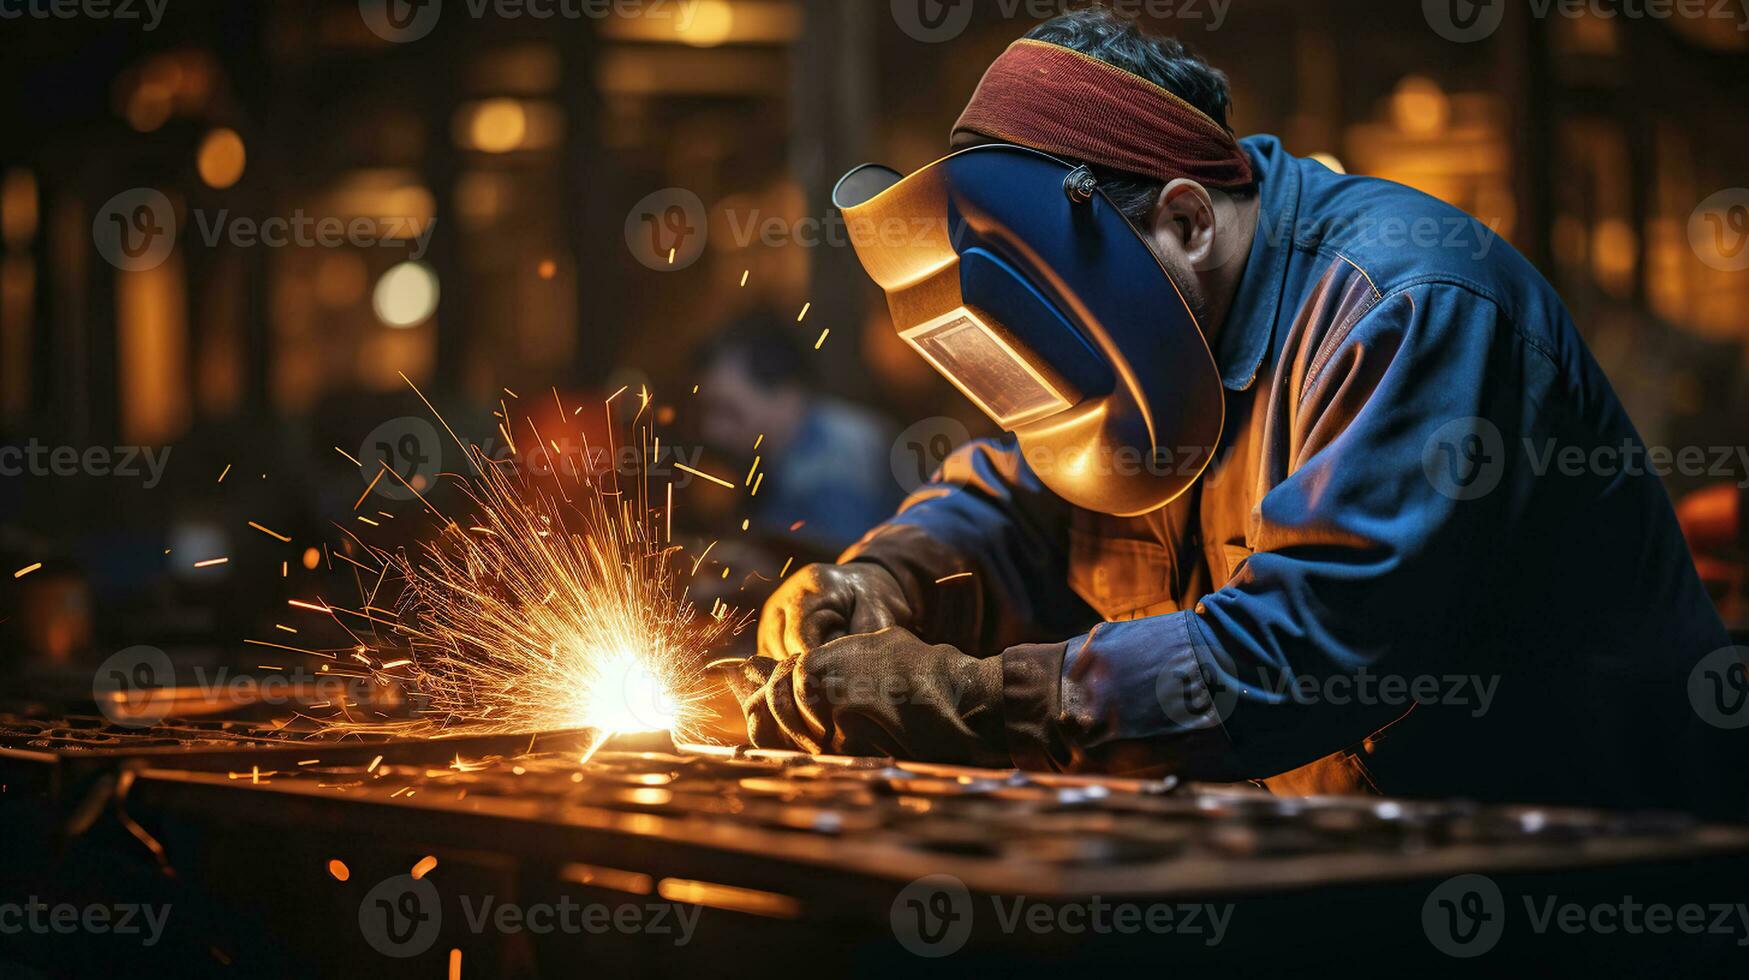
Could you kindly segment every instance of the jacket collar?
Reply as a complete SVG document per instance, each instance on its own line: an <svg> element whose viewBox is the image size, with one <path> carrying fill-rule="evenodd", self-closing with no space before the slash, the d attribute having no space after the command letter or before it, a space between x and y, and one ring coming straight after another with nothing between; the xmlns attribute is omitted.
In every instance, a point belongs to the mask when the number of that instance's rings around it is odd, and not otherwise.
<svg viewBox="0 0 1749 980"><path fill-rule="evenodd" d="M1260 201L1259 221L1246 268L1214 351L1225 388L1232 391L1246 391L1257 379L1279 316L1300 201L1300 177L1293 158L1283 150L1277 137L1262 135L1242 139L1241 145L1250 158L1257 178Z"/></svg>

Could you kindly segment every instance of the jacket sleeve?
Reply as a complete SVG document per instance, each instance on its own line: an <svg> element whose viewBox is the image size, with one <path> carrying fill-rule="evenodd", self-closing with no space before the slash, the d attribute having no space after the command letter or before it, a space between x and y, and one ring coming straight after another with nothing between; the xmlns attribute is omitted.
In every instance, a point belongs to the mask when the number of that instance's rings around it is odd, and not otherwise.
<svg viewBox="0 0 1749 980"><path fill-rule="evenodd" d="M1004 653L1009 747L1022 767L1131 772L1169 770L1193 779L1231 780L1270 777L1359 743L1403 714L1403 701L1336 696L1369 672L1414 675L1440 670L1465 631L1453 617L1474 613L1473 583L1487 577L1494 529L1508 523L1512 486L1493 492L1507 465L1499 428L1547 379L1507 378L1518 369L1498 354L1497 333L1514 329L1489 301L1456 286L1430 285L1386 296L1343 333L1290 340L1273 397L1263 479L1270 488L1251 517L1252 554L1225 585L1182 613L1104 625L1065 643L1014 648ZM1304 684L1329 696L1304 697Z"/></svg>
<svg viewBox="0 0 1749 980"><path fill-rule="evenodd" d="M950 644L975 655L994 655L1016 644L1043 639L1056 639L1082 631L1098 617L1066 588L1068 505L1044 488L1012 441L977 440L950 454L933 478L904 503L897 516L872 531L842 556L840 562L867 561L881 565L898 579L918 617L912 630L932 643Z"/></svg>

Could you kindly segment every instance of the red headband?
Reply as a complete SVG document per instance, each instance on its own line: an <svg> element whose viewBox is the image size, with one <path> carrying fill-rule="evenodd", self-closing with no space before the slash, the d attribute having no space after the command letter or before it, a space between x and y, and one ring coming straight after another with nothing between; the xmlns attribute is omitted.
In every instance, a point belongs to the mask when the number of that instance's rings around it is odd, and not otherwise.
<svg viewBox="0 0 1749 980"><path fill-rule="evenodd" d="M1185 177L1207 186L1225 188L1247 186L1254 180L1249 160L1232 135L1207 115L1157 84L1099 60L1061 46L1031 39L1016 41L991 65L954 129L954 136L970 133L1168 182Z"/></svg>

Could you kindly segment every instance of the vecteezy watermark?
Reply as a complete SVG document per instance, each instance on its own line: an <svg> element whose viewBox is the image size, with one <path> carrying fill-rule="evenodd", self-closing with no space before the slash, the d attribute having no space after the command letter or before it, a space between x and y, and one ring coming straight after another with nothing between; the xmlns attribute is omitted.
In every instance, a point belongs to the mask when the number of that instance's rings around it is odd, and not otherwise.
<svg viewBox="0 0 1749 980"><path fill-rule="evenodd" d="M1020 446L1021 457L1034 474L1045 478L1059 471L1071 472L1078 477L1131 477L1136 476L1195 477L1212 469L1217 460L1217 447L1187 446L1144 447L1103 443L1069 450L1034 444ZM972 440L964 424L950 417L933 417L911 425L895 440L889 459L895 480L909 494L931 481L949 455Z"/></svg>
<svg viewBox="0 0 1749 980"><path fill-rule="evenodd" d="M1696 255L1707 265L1720 271L1735 272L1749 269L1749 188L1732 188L1717 192L1702 201L1691 215L1688 225L1689 242Z"/></svg>
<svg viewBox="0 0 1749 980"><path fill-rule="evenodd" d="M1687 20L1718 19L1733 22L1739 31L1749 31L1749 4L1742 0L1528 0L1526 6L1531 16L1539 20L1551 17L1644 20ZM1509 0L1423 0L1423 13L1430 27L1443 39L1460 43L1476 42L1492 36L1502 24Z"/></svg>
<svg viewBox="0 0 1749 980"><path fill-rule="evenodd" d="M1506 904L1499 886L1490 878L1476 873L1447 879L1431 891L1423 905L1422 918L1425 934L1437 950L1456 958L1471 958L1485 954L1497 945L1505 929Z"/></svg>
<svg viewBox="0 0 1749 980"><path fill-rule="evenodd" d="M158 648L141 645L119 651L105 660L93 674L93 698L101 713L113 723L123 727L147 728L157 724L169 713L174 702L175 669L167 654Z"/></svg>
<svg viewBox="0 0 1749 980"><path fill-rule="evenodd" d="M299 209L288 216L271 216L263 219L233 215L225 208L214 212L197 209L192 212L195 229L202 243L211 249L224 241L237 248L267 247L272 248L335 248L345 246L360 248L406 248L409 260L417 261L427 253L431 236L437 227L435 219L420 219L404 216L363 217L311 216Z"/></svg>
<svg viewBox="0 0 1749 980"><path fill-rule="evenodd" d="M0 902L0 935L10 936L24 934L55 936L93 935L137 936L142 947L153 947L161 940L172 906L132 903L102 904L45 903L33 894L23 902Z"/></svg>
<svg viewBox="0 0 1749 980"><path fill-rule="evenodd" d="M616 443L611 448L568 437L550 438L546 443L517 452L496 438L488 438L480 447L481 454L506 470L514 469L530 477L558 477L583 480L613 475L627 481L645 478L674 483L676 490L686 490L697 478L705 452L704 448L664 442L654 447Z"/></svg>
<svg viewBox="0 0 1749 980"><path fill-rule="evenodd" d="M0 20L35 19L140 21L142 31L154 31L161 22L169 0L0 0Z"/></svg>
<svg viewBox="0 0 1749 980"><path fill-rule="evenodd" d="M46 446L33 438L21 446L0 446L0 477L70 477L81 476L143 479L142 487L152 490L160 483L173 447L99 446L80 448L69 446Z"/></svg>
<svg viewBox="0 0 1749 980"><path fill-rule="evenodd" d="M1734 646L1715 651L1699 661L1690 673L1687 689L1692 707L1705 723L1730 731L1749 727L1749 648Z"/></svg>
<svg viewBox="0 0 1749 980"><path fill-rule="evenodd" d="M361 900L358 911L359 928L366 941L380 953L393 958L405 958L423 954L434 945L442 929L443 908L436 886L431 880L404 874L386 879L375 886Z"/></svg>
<svg viewBox="0 0 1749 980"><path fill-rule="evenodd" d="M1353 672L1327 675L1293 675L1259 666L1250 682L1241 677L1206 674L1194 664L1176 669L1169 667L1157 674L1155 689L1158 702L1168 719L1187 730L1211 727L1212 723L1229 721L1239 706L1241 693L1273 705L1379 706L1405 709L1414 704L1462 708L1476 719L1489 713L1501 681L1500 676L1473 674L1384 674L1362 667Z"/></svg>
<svg viewBox="0 0 1749 980"><path fill-rule="evenodd" d="M1527 472L1536 477L1601 478L1652 476L1665 479L1673 476L1734 482L1740 488L1749 488L1749 446L1648 446L1630 438L1587 446L1564 444L1553 438L1523 438L1510 450L1500 428L1487 418L1471 417L1452 420L1436 429L1424 443L1422 460L1425 477L1440 494L1458 501L1476 500L1497 489L1516 450L1522 453Z"/></svg>
<svg viewBox="0 0 1749 980"><path fill-rule="evenodd" d="M354 217L314 216L297 209L291 215L260 218L232 214L227 208L214 211L195 209L189 214L197 240L210 249L224 242L236 248L335 248L345 246L360 248L406 248L413 261L425 256L436 220L399 216ZM118 269L144 272L162 265L170 256L180 235L175 208L164 194L152 188L134 188L115 195L99 209L92 223L93 241L100 255Z"/></svg>
<svg viewBox="0 0 1749 980"><path fill-rule="evenodd" d="M1445 212L1409 216L1392 214L1357 216L1300 217L1286 214L1258 219L1257 232L1268 244L1287 247L1296 242L1316 241L1346 255L1365 250L1451 251L1478 263L1487 258L1501 238L1499 229L1504 220L1497 216L1472 216L1449 209ZM1210 253L1194 265L1198 272L1222 268L1247 253L1249 240L1233 234L1218 233ZM1240 204L1229 191L1205 187L1212 205L1217 233L1243 222Z"/></svg>
<svg viewBox="0 0 1749 980"><path fill-rule="evenodd" d="M162 721L173 708L178 689L196 689L205 701L255 705L350 706L372 703L385 683L365 675L330 673L297 667L263 673L239 673L223 667L192 666L180 675L164 651L151 646L135 646L108 657L93 675L93 695L100 712L117 727L148 728Z"/></svg>
<svg viewBox="0 0 1749 980"><path fill-rule="evenodd" d="M397 501L412 500L431 488L443 467L443 443L435 426L428 420L413 415L386 421L374 428L362 441L357 458L361 476L372 493Z"/></svg>
<svg viewBox="0 0 1749 980"><path fill-rule="evenodd" d="M686 188L672 187L651 193L638 201L628 212L623 230L628 249L641 264L658 271L678 271L692 266L702 255L712 234L712 213L722 218L716 228L727 231L733 248L739 250L760 246L773 249L795 247L811 249L877 246L889 251L907 248L943 249L970 226L952 225L947 217L887 218L877 220L866 216L849 220L838 210L823 217L811 216L794 217L768 212L760 208L732 208L708 209L700 197Z"/></svg>
<svg viewBox="0 0 1749 980"><path fill-rule="evenodd" d="M955 229L946 217L885 218L880 220L864 217L849 220L839 211L823 217L808 216L798 219L790 219L755 209L745 211L727 210L725 215L735 248L747 248L756 243L771 248L794 246L803 248L869 246L892 250L915 247L942 247L955 238ZM962 223L957 230L964 231L968 227Z"/></svg>
<svg viewBox="0 0 1749 980"><path fill-rule="evenodd" d="M895 441L890 456L892 474L900 487L909 495L930 481L953 452L971 440L969 432L960 421L948 417L932 417L915 423L903 431Z"/></svg>
<svg viewBox="0 0 1749 980"><path fill-rule="evenodd" d="M93 222L93 239L99 253L116 268L126 271L144 271L158 267L170 256L176 242L176 218L173 206L164 194L152 188L134 188L115 195L98 210Z"/></svg>
<svg viewBox="0 0 1749 980"><path fill-rule="evenodd" d="M636 203L628 213L624 227L625 242L632 255L642 264L657 271L676 271L690 267L703 253L709 238L709 218L702 200L690 190L674 187L651 193Z"/></svg>
<svg viewBox="0 0 1749 980"><path fill-rule="evenodd" d="M1495 491L1504 475L1507 459L1503 436L1497 426L1485 418L1467 417L1451 421L1437 429L1424 445L1422 460L1424 474L1437 492L1453 500L1464 501L1479 499Z"/></svg>
<svg viewBox="0 0 1749 980"><path fill-rule="evenodd" d="M671 20L676 32L683 35L693 28L702 0L462 0L462 9L469 18L480 21L489 15L506 20L602 20L610 18L649 18ZM442 13L443 0L359 0L361 15L372 33L391 43L410 43L424 38L435 28Z"/></svg>
<svg viewBox="0 0 1749 980"><path fill-rule="evenodd" d="M1100 896L1068 903L1035 901L1025 896L990 896L991 918L984 920L1008 936L1022 933L1106 936L1148 934L1190 937L1208 947L1219 945L1226 936L1235 906L1200 903L1145 903L1106 900ZM890 907L889 921L895 937L906 951L923 958L942 958L961 951L970 939L978 916L976 905L965 884L954 875L938 874L917 878L900 891Z"/></svg>
<svg viewBox="0 0 1749 980"><path fill-rule="evenodd" d="M1521 895L1525 922L1535 935L1677 935L1730 937L1738 947L1749 946L1749 906L1742 903L1683 903L1642 902L1627 894L1618 900L1585 902L1565 900L1558 894ZM1446 880L1432 890L1423 904L1423 927L1433 947L1453 957L1467 959L1485 955L1498 945L1514 912L1496 882L1481 874L1468 874Z"/></svg>
<svg viewBox="0 0 1749 980"><path fill-rule="evenodd" d="M943 43L960 37L969 26L974 12L974 3L982 3L1003 20L1023 19L1041 22L1077 8L1079 0L890 0L894 21L907 36L925 43ZM1103 0L1102 5L1125 17L1198 24L1208 31L1217 31L1224 25L1233 0Z"/></svg>
<svg viewBox="0 0 1749 980"><path fill-rule="evenodd" d="M499 901L495 895L463 896L457 898L463 927L471 934L600 936L612 933L663 937L679 948L692 942L702 910L700 906L671 902L583 903L564 896L551 903L515 903ZM394 958L416 957L432 948L441 933L445 915L443 901L433 881L406 874L384 880L371 889L359 904L358 921L363 938L377 951Z"/></svg>

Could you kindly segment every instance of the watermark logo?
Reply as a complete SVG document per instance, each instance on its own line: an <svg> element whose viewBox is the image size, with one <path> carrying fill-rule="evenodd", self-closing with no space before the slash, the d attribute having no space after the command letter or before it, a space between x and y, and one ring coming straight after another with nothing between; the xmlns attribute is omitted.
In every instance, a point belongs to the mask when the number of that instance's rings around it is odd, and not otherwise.
<svg viewBox="0 0 1749 980"><path fill-rule="evenodd" d="M581 903L567 896L552 902L525 904L501 901L494 895L459 896L460 918L449 920L470 934L599 936L611 933L660 937L678 947L689 945L695 935L703 907L677 902L652 902L641 904ZM362 935L373 948L387 956L403 960L423 954L438 943L445 919L442 898L432 881L404 873L381 882L367 893L359 905L358 920Z"/></svg>
<svg viewBox="0 0 1749 980"><path fill-rule="evenodd" d="M1509 461L1524 464L1513 471L1537 478L1599 479L1683 477L1732 482L1740 489L1749 489L1749 446L1737 445L1688 446L1646 445L1629 435L1616 442L1562 443L1554 437L1523 437L1508 447L1498 426L1486 419L1473 417L1454 420L1438 428L1424 443L1423 464L1426 477L1439 494L1458 501L1476 500L1494 491L1501 483Z"/></svg>
<svg viewBox="0 0 1749 980"><path fill-rule="evenodd" d="M966 945L973 927L973 905L971 896L963 881L951 875L937 874L916 879L899 892L890 909L890 921L896 940L909 952L922 958L942 958L956 953Z"/></svg>
<svg viewBox="0 0 1749 980"><path fill-rule="evenodd" d="M155 30L162 21L169 0L0 0L0 20L13 20L22 18L43 19L80 19L126 21L140 21L142 31L149 32Z"/></svg>
<svg viewBox="0 0 1749 980"><path fill-rule="evenodd" d="M162 721L168 714L174 701L175 669L167 654L158 648L141 645L125 649L111 656L100 665L93 677L93 698L100 712L115 725L131 728L149 728Z"/></svg>
<svg viewBox="0 0 1749 980"><path fill-rule="evenodd" d="M1452 500L1465 501L1480 499L1496 489L1505 471L1506 453L1503 436L1497 426L1485 418L1469 417L1454 420L1437 429L1425 444L1422 459L1425 474L1436 491Z"/></svg>
<svg viewBox="0 0 1749 980"><path fill-rule="evenodd" d="M963 34L969 25L973 14L973 0L891 0L891 9L895 22L904 33L915 40L925 43L943 43L957 38Z"/></svg>
<svg viewBox="0 0 1749 980"><path fill-rule="evenodd" d="M627 215L624 230L625 242L632 255L643 265L656 271L676 271L692 266L703 253L709 237L709 219L703 202L694 192L683 188L671 187L649 194L638 202Z"/></svg>
<svg viewBox="0 0 1749 980"><path fill-rule="evenodd" d="M101 256L112 265L124 271L148 271L162 265L170 256L176 241L175 211L168 198L156 189L141 187L121 192L110 199L98 210L92 228L94 242Z"/></svg>
<svg viewBox="0 0 1749 980"><path fill-rule="evenodd" d="M1186 731L1209 728L1230 718L1238 703L1240 689L1217 674L1206 679L1196 664L1164 667L1156 677L1155 690L1157 701L1169 720Z"/></svg>
<svg viewBox="0 0 1749 980"><path fill-rule="evenodd" d="M358 917L361 933L369 944L380 953L393 958L409 958L427 952L435 943L442 928L442 906L436 887L431 881L404 874L384 880L371 889L360 903Z"/></svg>
<svg viewBox="0 0 1749 980"><path fill-rule="evenodd" d="M895 480L908 495L928 483L954 451L971 441L970 433L960 421L948 417L933 417L915 423L902 432L896 440L890 454L890 465Z"/></svg>
<svg viewBox="0 0 1749 980"><path fill-rule="evenodd" d="M369 29L380 38L391 43L410 43L421 39L430 34L435 27L442 11L442 0L359 0L361 16Z"/></svg>
<svg viewBox="0 0 1749 980"><path fill-rule="evenodd" d="M1749 188L1731 188L1711 195L1697 206L1688 223L1689 241L1696 255L1707 265L1721 271L1734 272L1749 269Z"/></svg>
<svg viewBox="0 0 1749 980"><path fill-rule="evenodd" d="M1687 691L1694 710L1707 723L1721 729L1734 730L1749 727L1749 648L1733 646L1716 651L1699 661L1689 676Z"/></svg>
<svg viewBox="0 0 1749 980"><path fill-rule="evenodd" d="M413 261L425 256L437 222L410 216L343 217L311 215L301 210L263 218L233 214L229 209L189 211L182 230L178 228L174 208L164 194L150 188L135 188L112 197L95 215L92 230L94 243L104 259L123 271L146 271L162 265L174 250L180 231L192 229L194 237L187 239L213 249L224 243L236 248L341 248L405 248Z"/></svg>
<svg viewBox="0 0 1749 980"><path fill-rule="evenodd" d="M406 248L409 260L418 261L426 255L436 226L435 218L422 220L409 216L352 217L310 215L299 208L287 216L252 217L232 214L227 208L213 212L197 209L190 213L198 241L210 249L224 242L236 248L266 247L271 248L335 248L346 246L357 248Z"/></svg>
<svg viewBox="0 0 1749 980"><path fill-rule="evenodd" d="M170 905L145 905L132 903L75 905L70 903L48 904L33 894L24 903L0 902L0 935L17 935L24 933L42 936L138 936L142 947L154 947L161 940L171 909Z"/></svg>
<svg viewBox="0 0 1749 980"><path fill-rule="evenodd" d="M1497 945L1504 931L1506 915L1505 901L1499 886L1490 878L1476 873L1451 878L1437 886L1425 900L1422 911L1423 926L1429 940L1436 949L1455 958L1466 959L1484 955Z"/></svg>
<svg viewBox="0 0 1749 980"><path fill-rule="evenodd" d="M1230 904L1112 902L1096 894L1086 899L1066 902L1036 900L1024 895L990 897L990 917L982 920L1004 935L1016 934L1094 936L1149 934L1182 937L1212 948L1225 940L1235 907ZM904 949L922 958L939 959L958 953L969 942L976 918L973 899L963 882L952 875L936 874L916 879L898 893L890 910L890 923L895 937Z"/></svg>
<svg viewBox="0 0 1749 980"><path fill-rule="evenodd" d="M362 442L357 459L361 465L361 475L374 493L392 500L405 501L424 493L433 486L442 466L442 443L435 426L425 419L417 417L400 417L383 423L371 431Z"/></svg>
<svg viewBox="0 0 1749 980"><path fill-rule="evenodd" d="M1641 900L1629 893L1612 900L1582 902L1562 899L1558 894L1523 895L1509 908L1497 883L1484 875L1468 874L1451 878L1432 889L1423 905L1423 926L1432 946L1453 958L1468 959L1482 956L1497 948L1517 904L1522 903L1525 924L1534 936L1560 935L1638 936L1651 935L1719 936L1729 938L1738 948L1749 946L1749 906L1742 903L1678 904Z"/></svg>
<svg viewBox="0 0 1749 980"><path fill-rule="evenodd" d="M1493 35L1501 25L1505 12L1505 0L1423 0L1423 13L1430 27L1444 39L1458 43L1470 43L1485 39Z"/></svg>
<svg viewBox="0 0 1749 980"><path fill-rule="evenodd" d="M1721 19L1733 22L1739 31L1749 30L1749 23L1741 0L1532 0L1523 6L1534 19L1541 20L1554 16L1570 19L1624 20ZM1423 0L1423 11L1429 26L1444 39L1460 43L1480 41L1495 34L1504 19L1506 0Z"/></svg>
<svg viewBox="0 0 1749 980"><path fill-rule="evenodd" d="M70 477L81 476L141 479L144 490L154 489L161 481L173 447L115 446L93 446L82 449L71 446L46 446L33 437L25 445L0 447L0 477Z"/></svg>

